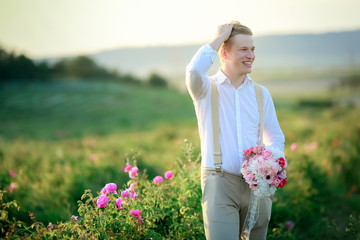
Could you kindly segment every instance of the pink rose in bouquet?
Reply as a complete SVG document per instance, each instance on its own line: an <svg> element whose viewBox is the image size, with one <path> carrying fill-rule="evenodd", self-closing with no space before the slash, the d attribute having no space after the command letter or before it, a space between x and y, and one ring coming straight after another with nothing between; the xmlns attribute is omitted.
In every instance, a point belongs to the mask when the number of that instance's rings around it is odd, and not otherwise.
<svg viewBox="0 0 360 240"><path fill-rule="evenodd" d="M263 155L264 159L268 159L272 156L272 152L269 150L265 149L263 152L262 157Z"/></svg>
<svg viewBox="0 0 360 240"><path fill-rule="evenodd" d="M272 181L272 186L277 187L280 185L281 181L279 178L274 178L273 183Z"/></svg>
<svg viewBox="0 0 360 240"><path fill-rule="evenodd" d="M246 181L247 182L251 182L255 181L255 175L251 172L247 172L246 176L244 176L244 177Z"/></svg>
<svg viewBox="0 0 360 240"><path fill-rule="evenodd" d="M254 148L252 147L246 150L244 150L244 154L247 155L251 155L253 152Z"/></svg>
<svg viewBox="0 0 360 240"><path fill-rule="evenodd" d="M285 159L281 157L282 158L279 158L275 161L283 168L287 167L286 166L286 160Z"/></svg>
<svg viewBox="0 0 360 240"><path fill-rule="evenodd" d="M279 185L279 188L283 188L286 184L287 182L287 178L283 179L281 179L281 181Z"/></svg>

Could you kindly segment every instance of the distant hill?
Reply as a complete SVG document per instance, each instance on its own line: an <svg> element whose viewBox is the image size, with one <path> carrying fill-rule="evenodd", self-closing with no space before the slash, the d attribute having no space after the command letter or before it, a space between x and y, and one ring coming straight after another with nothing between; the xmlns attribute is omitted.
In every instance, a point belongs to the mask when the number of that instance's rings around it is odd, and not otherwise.
<svg viewBox="0 0 360 240"><path fill-rule="evenodd" d="M256 60L254 66L254 70L259 69L265 70L270 69L308 68L332 68L336 67L340 68L350 66L360 66L360 30L353 31L339 32L320 34L304 34L282 35L276 35L255 37L256 53ZM202 44L195 45L173 46L142 47L135 48L121 48L112 50L104 51L89 55L101 65L118 70L121 72L132 73L139 76L145 76L154 71L171 78L184 75L185 67L193 55ZM214 73L219 65L218 59L210 72ZM54 61L57 59L46 59L50 61Z"/></svg>

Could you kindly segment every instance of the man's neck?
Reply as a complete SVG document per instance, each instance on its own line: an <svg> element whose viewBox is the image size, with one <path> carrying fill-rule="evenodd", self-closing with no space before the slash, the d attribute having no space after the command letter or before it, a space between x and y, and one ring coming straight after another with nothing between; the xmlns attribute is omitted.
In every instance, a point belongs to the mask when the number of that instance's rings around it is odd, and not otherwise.
<svg viewBox="0 0 360 240"><path fill-rule="evenodd" d="M239 87L243 84L245 80L246 74L243 74L239 75L235 74L230 71L227 71L227 69L223 67L221 67L221 71L228 77L230 81L232 86L237 89Z"/></svg>

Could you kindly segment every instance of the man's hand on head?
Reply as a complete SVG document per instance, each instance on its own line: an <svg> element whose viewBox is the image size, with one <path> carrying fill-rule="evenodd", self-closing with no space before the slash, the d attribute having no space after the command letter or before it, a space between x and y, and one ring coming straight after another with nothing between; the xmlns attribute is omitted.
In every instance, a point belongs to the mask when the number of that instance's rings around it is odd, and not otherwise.
<svg viewBox="0 0 360 240"><path fill-rule="evenodd" d="M222 38L223 42L227 40L229 39L227 38L229 38L233 28L233 25L231 24L222 24L224 25L219 25L217 28L217 30L215 36L216 37Z"/></svg>
<svg viewBox="0 0 360 240"><path fill-rule="evenodd" d="M217 30L214 38L210 44L210 45L214 50L218 51L220 48L223 42L227 40L230 36L233 28L233 25L231 24L222 24L224 25L219 25L217 28Z"/></svg>

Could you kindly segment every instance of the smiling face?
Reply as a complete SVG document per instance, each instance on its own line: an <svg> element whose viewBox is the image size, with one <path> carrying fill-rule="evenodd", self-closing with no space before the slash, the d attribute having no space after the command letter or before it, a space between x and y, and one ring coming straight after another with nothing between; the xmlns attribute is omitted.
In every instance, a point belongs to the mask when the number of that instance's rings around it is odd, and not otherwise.
<svg viewBox="0 0 360 240"><path fill-rule="evenodd" d="M251 73L252 64L255 59L255 55L254 50L255 50L254 41L252 35L237 34L231 38L231 42L227 43L227 46L225 46L221 49L222 63L223 67L222 68L235 77L239 77L245 74Z"/></svg>

